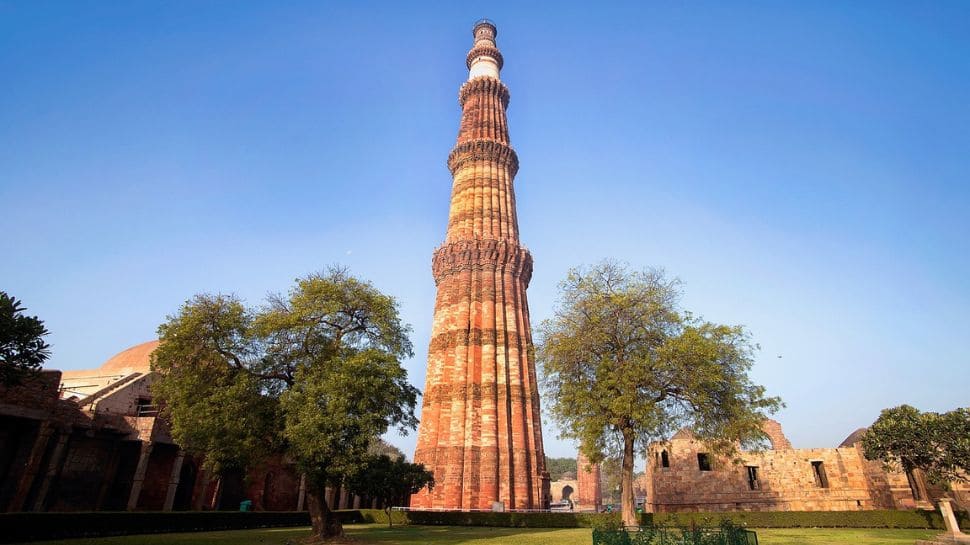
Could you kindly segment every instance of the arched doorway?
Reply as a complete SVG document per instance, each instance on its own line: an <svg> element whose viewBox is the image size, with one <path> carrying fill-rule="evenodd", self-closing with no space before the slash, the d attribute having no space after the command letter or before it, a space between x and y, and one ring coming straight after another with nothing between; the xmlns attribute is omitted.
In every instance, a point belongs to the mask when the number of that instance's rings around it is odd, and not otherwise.
<svg viewBox="0 0 970 545"><path fill-rule="evenodd" d="M565 485L562 489L562 493L561 498L563 501L567 501L571 499L571 496L574 491L573 487L569 485Z"/></svg>

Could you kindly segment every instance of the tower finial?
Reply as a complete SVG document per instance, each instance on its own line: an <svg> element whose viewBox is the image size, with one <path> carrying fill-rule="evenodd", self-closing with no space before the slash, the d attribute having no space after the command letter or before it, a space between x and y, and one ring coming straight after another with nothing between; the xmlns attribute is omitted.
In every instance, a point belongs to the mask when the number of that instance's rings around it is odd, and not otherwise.
<svg viewBox="0 0 970 545"><path fill-rule="evenodd" d="M492 31L492 37L497 36L497 28L494 21L484 17L477 21L473 27L473 35L478 36L478 28L481 26L487 26L491 27Z"/></svg>
<svg viewBox="0 0 970 545"><path fill-rule="evenodd" d="M497 47L495 40L497 33L497 28L493 21L483 18L475 23L473 29L474 43L473 47L466 57L466 64L469 69L469 80L484 76L499 79L499 73L503 64L502 56Z"/></svg>

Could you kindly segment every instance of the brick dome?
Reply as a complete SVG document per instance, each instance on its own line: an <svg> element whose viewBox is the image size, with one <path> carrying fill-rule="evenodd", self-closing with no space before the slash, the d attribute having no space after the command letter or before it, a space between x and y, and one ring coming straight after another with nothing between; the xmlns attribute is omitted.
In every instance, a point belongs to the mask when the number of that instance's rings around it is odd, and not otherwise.
<svg viewBox="0 0 970 545"><path fill-rule="evenodd" d="M850 434L839 446L839 448L853 447L857 443L861 442L868 428L863 427L859 428Z"/></svg>
<svg viewBox="0 0 970 545"><path fill-rule="evenodd" d="M117 354L108 360L100 367L100 371L106 374L126 374L135 372L146 373L150 371L150 355L156 349L159 344L159 340L153 340L129 348Z"/></svg>

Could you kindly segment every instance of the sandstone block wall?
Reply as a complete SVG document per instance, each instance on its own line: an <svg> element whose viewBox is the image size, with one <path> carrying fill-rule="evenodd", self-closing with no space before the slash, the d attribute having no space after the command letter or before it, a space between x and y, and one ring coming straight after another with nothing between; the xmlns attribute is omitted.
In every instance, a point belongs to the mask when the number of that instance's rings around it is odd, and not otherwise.
<svg viewBox="0 0 970 545"><path fill-rule="evenodd" d="M646 472L648 487L646 502L647 509L656 512L692 511L777 510L811 511L914 508L918 506L905 475L885 472L878 463L866 461L858 444L835 448L793 449L776 422L769 422L768 431L774 448L758 452L747 452L742 455L743 462L736 465L730 460L713 456L702 442L683 431L667 442L654 444L649 448ZM710 470L703 470L699 455L708 456Z"/></svg>

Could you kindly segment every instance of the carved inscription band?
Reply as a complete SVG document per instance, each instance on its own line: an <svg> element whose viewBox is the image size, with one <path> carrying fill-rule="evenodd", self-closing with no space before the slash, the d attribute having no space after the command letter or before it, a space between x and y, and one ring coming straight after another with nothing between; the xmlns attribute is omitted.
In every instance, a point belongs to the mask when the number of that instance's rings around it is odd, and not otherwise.
<svg viewBox="0 0 970 545"><path fill-rule="evenodd" d="M502 240L483 239L485 240L461 240L440 246L434 253L432 261L432 272L437 285L445 276L463 271L498 270L511 273L513 277L521 279L526 287L531 279L533 263L530 252L519 245Z"/></svg>
<svg viewBox="0 0 970 545"><path fill-rule="evenodd" d="M455 145L448 158L448 167L453 175L462 167L470 161L488 161L509 166L510 174L513 178L518 171L519 165L517 154L511 147L505 144L491 140L473 140Z"/></svg>

